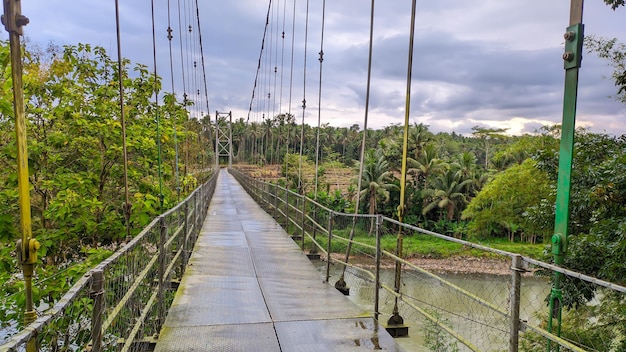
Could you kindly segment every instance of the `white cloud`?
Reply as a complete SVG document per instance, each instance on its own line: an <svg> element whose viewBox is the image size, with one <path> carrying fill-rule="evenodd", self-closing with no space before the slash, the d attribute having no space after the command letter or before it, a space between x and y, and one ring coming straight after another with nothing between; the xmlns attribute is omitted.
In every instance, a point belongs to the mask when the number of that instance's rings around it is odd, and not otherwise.
<svg viewBox="0 0 626 352"><path fill-rule="evenodd" d="M506 126L514 133L530 132L540 124L559 123L561 116L564 74L561 58L564 31L567 26L569 2L537 0L519 1L484 0L471 1L442 0L418 2L411 120L430 124L434 130L453 130L463 133L476 124ZM211 111L233 111L235 117L247 117L265 22L268 2L255 0L199 1L204 49ZM363 123L369 29L370 2L361 0L327 2L323 68L322 123L343 126ZM376 5L374 59L369 123L372 128L403 122L410 5L410 1L378 1ZM105 47L115 57L115 30L114 3L97 0L84 0L79 4L62 0L29 0L22 3L23 13L32 20L24 30L32 41L45 45L51 41L61 45L87 42ZM293 4L292 0L276 0L266 44L266 54L271 52L272 62L264 58L257 99L273 92L274 78L272 68L284 60L282 87L282 107L285 112L289 106L299 122L302 114L304 33L306 2L297 0L293 88L289 90ZM581 72L579 99L579 125L586 125L599 132L626 133L624 106L606 97L615 93L613 82L602 77L611 75L611 68L591 55L586 55ZM151 0L121 2L122 53L133 61L152 66ZM312 124L317 122L317 95L319 80L319 56L321 28L321 2L310 2L306 122ZM626 9L611 11L601 0L585 3L586 32L609 37L623 37ZM169 44L166 38L167 8L164 1L155 1L159 74L165 77L163 87L169 91ZM175 85L180 97L182 92L176 1L172 1L173 52ZM267 110L268 101L260 100L253 104L252 119L259 119ZM194 1L180 0L183 6L189 6L186 19L196 31ZM284 24L286 34L284 41L279 36ZM280 97L269 111L278 110ZM291 105L287 100L291 92Z"/></svg>

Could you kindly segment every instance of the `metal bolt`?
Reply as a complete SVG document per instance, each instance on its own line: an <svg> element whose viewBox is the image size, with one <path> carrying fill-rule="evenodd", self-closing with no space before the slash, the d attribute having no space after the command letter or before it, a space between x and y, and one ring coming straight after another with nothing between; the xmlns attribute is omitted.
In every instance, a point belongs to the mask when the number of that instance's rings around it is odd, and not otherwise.
<svg viewBox="0 0 626 352"><path fill-rule="evenodd" d="M568 41L573 41L576 37L576 33L572 31L569 31L564 34L564 39Z"/></svg>
<svg viewBox="0 0 626 352"><path fill-rule="evenodd" d="M570 52L565 52L562 57L563 59L564 60L569 62L573 60L574 58L574 53Z"/></svg>
<svg viewBox="0 0 626 352"><path fill-rule="evenodd" d="M19 27L27 25L30 21L28 17L21 15L17 15L16 18L16 25Z"/></svg>

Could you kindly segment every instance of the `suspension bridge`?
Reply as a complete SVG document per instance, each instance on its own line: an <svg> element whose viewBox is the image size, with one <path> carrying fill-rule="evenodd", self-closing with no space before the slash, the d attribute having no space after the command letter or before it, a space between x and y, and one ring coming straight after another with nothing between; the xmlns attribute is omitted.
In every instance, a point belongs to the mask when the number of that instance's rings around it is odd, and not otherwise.
<svg viewBox="0 0 626 352"><path fill-rule="evenodd" d="M5 334L0 351L113 351L219 351L230 350L299 351L402 350L395 337L409 334L410 322L419 322L423 335L422 347L453 350L490 351L533 349L584 351L595 349L580 338L561 334L575 318L563 313L562 288L566 283L620 302L624 300L625 287L562 268L568 240L569 187L574 139L576 96L583 38L582 0L573 0L564 54L566 76L560 164L553 245L554 265L421 229L404 222L407 163L407 134L410 106L416 1L412 3L407 80L404 139L398 212L396 220L380 215L349 214L334 211L303 195L302 169L300 165L298 192L251 177L240 165L233 164L232 113L216 113L206 141L198 137L199 150L211 145L214 167L209 170L211 177L171 209L163 212L133 237L131 226L131 203L128 167L131 163L127 146L125 93L119 24L119 6L116 0L119 106L124 198L122 208L127 242L111 256L88 271L59 299L44 307L34 307L32 284L40 246L31 229L26 122L22 82L21 36L28 19L21 14L20 1L6 0L3 22L10 36L22 238L17 250L24 278L24 322L20 328ZM407 235L451 241L500 259L509 276L493 278L494 286L476 289L461 281L431 272L403 258L402 238ZM203 115L197 106L204 101L209 112L206 76L204 80L205 97L191 103L192 95L200 96L200 78L189 73L192 67L205 69L197 1L195 23L191 3L182 20L178 5L184 116ZM154 2L152 6L154 62L154 107L171 106L175 100L172 6L167 6L171 96L164 97L157 86ZM274 8L270 0L248 120L257 96L276 96L278 70L275 62L273 79L260 83L266 38ZM544 299L525 286L534 271L552 275L547 318L538 317L536 302ZM185 141L184 157L179 151L177 124L173 117L173 186L178 200L183 196L180 165L189 165L189 137ZM154 108L158 151L158 196L161 210L164 206L161 116ZM190 48L190 38L182 39L183 27L191 29L197 22L201 64L183 54L183 47ZM374 4L372 0L367 95L363 130L367 131L372 55ZM307 48L305 40L300 163L303 151L304 116L306 107ZM319 61L318 107L321 103L325 5L324 1ZM318 114L314 193L317 197L320 139L320 110ZM397 245L392 251L384 249L380 242L383 235L397 235ZM257 106L257 113L293 118L291 111L278 114L268 106ZM365 299L358 305L347 298L354 284ZM302 251L323 257L324 264L315 269ZM353 239L356 232L369 234L375 242L362 243ZM362 133L360 162L363 166L367 133ZM408 289L416 283L439 291ZM356 189L362 189L362 165Z"/></svg>

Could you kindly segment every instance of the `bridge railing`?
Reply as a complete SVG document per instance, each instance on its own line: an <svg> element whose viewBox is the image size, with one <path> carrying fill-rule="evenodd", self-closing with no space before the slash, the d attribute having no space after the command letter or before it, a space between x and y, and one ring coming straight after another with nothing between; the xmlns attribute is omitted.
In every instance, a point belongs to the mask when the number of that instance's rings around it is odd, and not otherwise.
<svg viewBox="0 0 626 352"><path fill-rule="evenodd" d="M156 218L134 238L110 257L89 271L51 308L47 310L33 323L14 335L0 347L0 351L24 351L28 341L35 341L39 351L145 351L155 344L157 337L175 293L178 281L182 276L205 217L216 183L217 172L178 205Z"/></svg>
<svg viewBox="0 0 626 352"><path fill-rule="evenodd" d="M425 345L433 350L460 351L538 351L588 351L605 350L624 342L623 326L616 326L624 321L626 314L622 311L609 314L600 310L599 300L613 300L615 309L623 309L626 301L626 288L513 253L495 249L422 229L379 215L357 215L336 212L308 198L277 185L252 178L236 170L230 170L251 196L307 251L320 254L327 260L325 273L327 282L332 283L343 276L348 285L358 288L360 298L370 302L372 314L384 323L392 312L396 299L401 317L420 325L411 334L421 334ZM476 257L456 259L459 272L465 272L464 267L478 264L484 270L498 274L485 276L471 275L437 274L437 259L422 263L414 258L405 258L398 250L396 236L401 230L405 239L409 237L436 245L442 240L456 242L463 248L476 252ZM566 310L562 320L560 338L556 332L560 328L553 325L552 333L548 332L546 323L549 312L545 301L551 288L549 279L555 271L562 273L567 286L576 288L578 293L587 297L594 292L595 296L582 317L580 311ZM401 285L395 290L395 265L401 266ZM344 257L349 244L351 248L349 261ZM355 234L358 241L350 239L350 233ZM588 334L596 328L597 334Z"/></svg>

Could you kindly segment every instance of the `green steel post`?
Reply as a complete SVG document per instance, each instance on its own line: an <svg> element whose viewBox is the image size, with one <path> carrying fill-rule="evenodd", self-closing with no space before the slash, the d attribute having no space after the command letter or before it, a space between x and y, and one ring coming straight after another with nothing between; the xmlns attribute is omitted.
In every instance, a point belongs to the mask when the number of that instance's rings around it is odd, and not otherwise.
<svg viewBox="0 0 626 352"><path fill-rule="evenodd" d="M565 72L565 80L562 127L559 160L558 183L556 203L554 234L552 238L552 252L555 265L562 265L567 251L569 217L570 213L570 199L572 164L574 149L574 142L578 81L579 70L582 59L583 31L584 27L582 23L584 0L571 0L570 17L570 24L564 36L565 42L565 52L563 56ZM562 295L561 288L562 274L554 273L553 285L550 296L549 305L550 312L548 320L548 331L552 332L554 328L554 319L556 319L556 335L560 336L561 330ZM548 340L547 350L552 351L551 341ZM560 346L555 346L557 352Z"/></svg>

